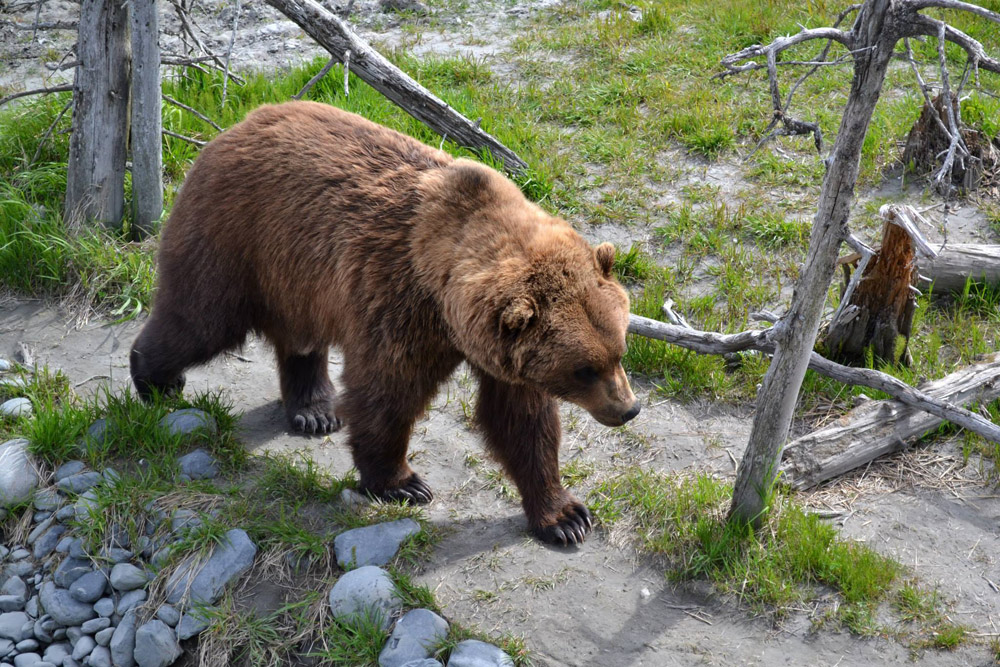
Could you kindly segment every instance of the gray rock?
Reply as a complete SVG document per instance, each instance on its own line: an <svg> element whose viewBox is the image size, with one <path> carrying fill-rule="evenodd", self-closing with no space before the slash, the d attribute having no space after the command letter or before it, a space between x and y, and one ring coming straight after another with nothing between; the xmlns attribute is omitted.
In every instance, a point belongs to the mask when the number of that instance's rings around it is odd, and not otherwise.
<svg viewBox="0 0 1000 667"><path fill-rule="evenodd" d="M179 509L174 511L171 517L171 529L174 534L181 535L189 530L203 525L203 521L196 512L186 509Z"/></svg>
<svg viewBox="0 0 1000 667"><path fill-rule="evenodd" d="M215 458L204 449L199 448L179 458L178 463L181 473L188 476L191 480L211 479L217 476L219 472L219 467Z"/></svg>
<svg viewBox="0 0 1000 667"><path fill-rule="evenodd" d="M343 568L371 565L381 566L387 564L395 555L404 540L420 531L420 526L413 519L406 518L398 520L349 530L338 535L333 542L338 563Z"/></svg>
<svg viewBox="0 0 1000 667"><path fill-rule="evenodd" d="M55 511L62 505L62 498L55 487L46 487L36 491L33 497L33 505L37 511Z"/></svg>
<svg viewBox="0 0 1000 667"><path fill-rule="evenodd" d="M146 600L147 594L144 589L137 589L123 594L119 600L117 605L116 610L119 615L123 615L142 602Z"/></svg>
<svg viewBox="0 0 1000 667"><path fill-rule="evenodd" d="M206 412L196 408L186 408L167 414L160 422L160 426L166 428L171 435L176 436L190 435L196 432L202 432L212 435L216 434L217 428L214 418Z"/></svg>
<svg viewBox="0 0 1000 667"><path fill-rule="evenodd" d="M199 609L189 609L181 618L177 626L176 631L178 638L183 641L199 634L207 628L208 628L211 622L207 614Z"/></svg>
<svg viewBox="0 0 1000 667"><path fill-rule="evenodd" d="M62 588L57 588L53 582L48 581L41 584L40 595L42 606L57 624L65 626L71 626L78 625L97 616L91 605L77 601L70 596L69 591Z"/></svg>
<svg viewBox="0 0 1000 667"><path fill-rule="evenodd" d="M180 619L180 613L174 606L167 604L162 604L156 612L156 617L161 620L169 626L176 627Z"/></svg>
<svg viewBox="0 0 1000 667"><path fill-rule="evenodd" d="M100 473L91 471L92 472L83 472L63 478L57 482L58 489L68 493L82 493L92 488L103 481L103 477Z"/></svg>
<svg viewBox="0 0 1000 667"><path fill-rule="evenodd" d="M339 620L349 622L360 617L367 616L380 624L383 629L388 628L394 615L402 608L402 603L388 574L380 568L373 566L364 566L343 575L334 585L329 595L329 603L334 617Z"/></svg>
<svg viewBox="0 0 1000 667"><path fill-rule="evenodd" d="M10 399L0 404L0 415L12 417L30 417L34 411L30 400L23 397L19 397Z"/></svg>
<svg viewBox="0 0 1000 667"><path fill-rule="evenodd" d="M78 538L73 540L68 549L68 555L73 558L78 559L85 560L89 559L90 555L85 547L83 541Z"/></svg>
<svg viewBox="0 0 1000 667"><path fill-rule="evenodd" d="M103 417L96 420L89 426L85 435L84 439L87 445L103 445L109 432L107 421Z"/></svg>
<svg viewBox="0 0 1000 667"><path fill-rule="evenodd" d="M111 626L111 620L108 618L98 617L85 622L81 626L81 631L87 635L91 635L108 628Z"/></svg>
<svg viewBox="0 0 1000 667"><path fill-rule="evenodd" d="M23 611L25 606L25 600L23 596L7 595L0 595L0 612L4 612Z"/></svg>
<svg viewBox="0 0 1000 667"><path fill-rule="evenodd" d="M55 624L50 615L47 614L35 622L32 629L35 637L46 644L58 638L54 637Z"/></svg>
<svg viewBox="0 0 1000 667"><path fill-rule="evenodd" d="M13 576L8 578L0 589L0 594L4 595L17 596L24 598L26 598L28 593L28 589L27 585L21 577L17 576Z"/></svg>
<svg viewBox="0 0 1000 667"><path fill-rule="evenodd" d="M38 663L41 662L41 656L33 652L17 655L14 659L14 667L37 667Z"/></svg>
<svg viewBox="0 0 1000 667"><path fill-rule="evenodd" d="M93 603L101 598L107 588L108 578L104 572L98 571L91 571L77 578L68 589L71 596L77 601L87 603Z"/></svg>
<svg viewBox="0 0 1000 667"><path fill-rule="evenodd" d="M112 568L110 576L110 581L113 588L119 591L125 592L133 590L144 586L148 583L149 579L145 571L129 563L118 563Z"/></svg>
<svg viewBox="0 0 1000 667"><path fill-rule="evenodd" d="M113 468L105 468L102 472L105 481L109 484L114 485L121 479L121 475Z"/></svg>
<svg viewBox="0 0 1000 667"><path fill-rule="evenodd" d="M369 498L348 487L342 490L340 497L342 502L347 508L352 510L372 504Z"/></svg>
<svg viewBox="0 0 1000 667"><path fill-rule="evenodd" d="M452 652L448 662L448 667L514 667L514 662L510 657L496 646L477 640L464 640L456 645Z"/></svg>
<svg viewBox="0 0 1000 667"><path fill-rule="evenodd" d="M400 667L444 667L442 663L437 660L427 658L429 659L413 660L405 663Z"/></svg>
<svg viewBox="0 0 1000 667"><path fill-rule="evenodd" d="M33 555L36 560L42 560L53 552L67 529L64 525L55 525L50 528L35 541L34 546Z"/></svg>
<svg viewBox="0 0 1000 667"><path fill-rule="evenodd" d="M139 667L166 667L171 664L181 655L182 651L174 631L162 621L152 620L139 627L136 633L134 658Z"/></svg>
<svg viewBox="0 0 1000 667"><path fill-rule="evenodd" d="M67 656L64 660L62 667L81 667L81 663L75 660L71 656Z"/></svg>
<svg viewBox="0 0 1000 667"><path fill-rule="evenodd" d="M16 377L14 378L7 378L0 380L0 387L12 389L21 389L27 386L26 380L22 377Z"/></svg>
<svg viewBox="0 0 1000 667"><path fill-rule="evenodd" d="M115 611L115 605L112 598L107 597L99 600L94 604L94 608L98 615L102 617L110 617Z"/></svg>
<svg viewBox="0 0 1000 667"><path fill-rule="evenodd" d="M76 644L83 635L82 626L74 626L66 629L66 635L69 640L71 644L75 646Z"/></svg>
<svg viewBox="0 0 1000 667"><path fill-rule="evenodd" d="M109 645L113 663L117 667L134 667L134 653L136 638L136 615L134 611L127 612L116 628Z"/></svg>
<svg viewBox="0 0 1000 667"><path fill-rule="evenodd" d="M98 645L106 647L109 645L116 628L112 627L108 627L95 633L94 637Z"/></svg>
<svg viewBox="0 0 1000 667"><path fill-rule="evenodd" d="M101 508L94 491L91 488L79 496L76 502L73 506L75 511L74 517L77 521L84 522L90 520L101 512Z"/></svg>
<svg viewBox="0 0 1000 667"><path fill-rule="evenodd" d="M8 372L12 367L11 362L5 359L0 358L0 372Z"/></svg>
<svg viewBox="0 0 1000 667"><path fill-rule="evenodd" d="M90 667L112 667L113 664L110 651L108 648L101 646L97 646L92 651L89 662Z"/></svg>
<svg viewBox="0 0 1000 667"><path fill-rule="evenodd" d="M14 642L7 639L0 639L0 656L6 656L14 651Z"/></svg>
<svg viewBox="0 0 1000 667"><path fill-rule="evenodd" d="M64 522L75 518L77 510L76 505L67 505L56 511L54 515L57 521Z"/></svg>
<svg viewBox="0 0 1000 667"><path fill-rule="evenodd" d="M89 572L93 571L91 565L90 561L76 558L70 556L62 561L54 572L54 580L56 585L62 588L68 588L78 579Z"/></svg>
<svg viewBox="0 0 1000 667"><path fill-rule="evenodd" d="M19 611L14 612L9 612L0 614L0 638L8 639L15 643L19 642L31 636L31 630L25 631L25 625L29 624L33 625L26 613Z"/></svg>
<svg viewBox="0 0 1000 667"><path fill-rule="evenodd" d="M132 559L134 555L132 551L118 547L110 547L104 551L104 557L113 564L124 563Z"/></svg>
<svg viewBox="0 0 1000 667"><path fill-rule="evenodd" d="M34 563L27 559L23 559L9 564L4 569L4 576L7 577L15 576L24 577L28 577L33 575L36 567Z"/></svg>
<svg viewBox="0 0 1000 667"><path fill-rule="evenodd" d="M186 596L190 602L198 604L212 604L220 597L226 584L251 566L257 551L257 547L242 529L234 529L226 532L226 540L216 548L209 559L199 569L196 555L189 557L183 561L167 582L167 603L176 604Z"/></svg>
<svg viewBox="0 0 1000 667"><path fill-rule="evenodd" d="M96 646L96 642L90 635L82 635L75 644L72 656L75 660L81 661L91 653Z"/></svg>
<svg viewBox="0 0 1000 667"><path fill-rule="evenodd" d="M40 647L39 642L32 638L29 638L17 643L15 647L18 652L28 652L35 651Z"/></svg>
<svg viewBox="0 0 1000 667"><path fill-rule="evenodd" d="M410 12L420 15L425 15L429 13L428 7L418 0L380 0L379 4L382 12Z"/></svg>
<svg viewBox="0 0 1000 667"><path fill-rule="evenodd" d="M32 521L37 524L42 522L49 518L53 513L50 511L36 511L33 515Z"/></svg>
<svg viewBox="0 0 1000 667"><path fill-rule="evenodd" d="M58 482L68 477L81 473L86 469L86 464L82 461L77 460L65 462L54 471L54 481Z"/></svg>
<svg viewBox="0 0 1000 667"><path fill-rule="evenodd" d="M0 507L7 507L21 503L29 499L39 483L39 476L36 468L27 450L29 442L25 439L14 439L6 442L0 446Z"/></svg>
<svg viewBox="0 0 1000 667"><path fill-rule="evenodd" d="M410 661L429 658L435 649L447 636L449 628L448 622L436 613L426 609L415 609L406 614L398 620L379 657L379 667L398 667Z"/></svg>
<svg viewBox="0 0 1000 667"><path fill-rule="evenodd" d="M50 645L46 648L42 659L57 665L61 664L64 659L72 655L72 646L67 643L56 643Z"/></svg>
<svg viewBox="0 0 1000 667"><path fill-rule="evenodd" d="M22 548L18 548L13 550L10 554L10 560L21 560L31 555L31 552L26 549Z"/></svg>
<svg viewBox="0 0 1000 667"><path fill-rule="evenodd" d="M55 520L53 517L45 520L34 527L27 537L27 545L33 545L36 540L50 527Z"/></svg>
<svg viewBox="0 0 1000 667"><path fill-rule="evenodd" d="M38 605L39 601L37 595L33 595L27 602L26 601L24 610L30 617L34 618L38 618L39 614L39 609Z"/></svg>

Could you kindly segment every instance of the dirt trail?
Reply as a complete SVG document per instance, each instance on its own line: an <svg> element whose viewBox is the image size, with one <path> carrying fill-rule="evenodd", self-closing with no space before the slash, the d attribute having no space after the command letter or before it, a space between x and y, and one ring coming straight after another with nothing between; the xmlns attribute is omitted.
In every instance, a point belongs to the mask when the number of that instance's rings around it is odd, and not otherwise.
<svg viewBox="0 0 1000 667"><path fill-rule="evenodd" d="M464 414L475 395L467 376L460 370L442 391L417 427L411 447L412 462L437 492L427 515L445 534L415 578L433 590L447 617L485 630L523 635L538 664L586 666L623 665L836 665L911 664L909 648L893 640L861 639L828 629L813 630L809 610L794 612L778 627L713 594L704 583L673 588L654 565L610 543L608 534L598 531L576 549L549 548L528 537L518 502L503 493ZM993 617L1000 618L1000 596L987 581L1000 581L995 555L1000 549L997 527L1000 503L982 483L971 482L940 488L905 483L898 488L872 474L844 483L844 493L826 490L815 501L850 501L844 532L907 564L926 584L940 585L942 594L956 602L952 619L983 632L994 632ZM731 476L732 466L726 447L738 458L749 429L749 417L714 405L679 405L639 387L645 406L632 432L620 433L599 426L575 408L563 408L567 433L562 462L579 457L596 468L584 486L615 471L616 465L640 463L651 469L669 471L701 469ZM39 363L63 370L86 393L109 381L118 388L128 382L127 351L140 323L109 325L94 322L76 330L66 313L39 303L10 302L0 307L0 356L9 355L19 341L30 345ZM226 356L189 373L189 391L224 389L243 413L243 438L252 451L302 451L339 476L351 467L343 433L326 438L293 436L285 430L270 353L265 344L253 341L239 356ZM916 656L916 665L990 664L984 645L967 644L955 652L926 652ZM935 457L951 461L950 444L944 443ZM336 377L341 362L334 356L330 372ZM866 487L870 493L856 498L852 490Z"/></svg>

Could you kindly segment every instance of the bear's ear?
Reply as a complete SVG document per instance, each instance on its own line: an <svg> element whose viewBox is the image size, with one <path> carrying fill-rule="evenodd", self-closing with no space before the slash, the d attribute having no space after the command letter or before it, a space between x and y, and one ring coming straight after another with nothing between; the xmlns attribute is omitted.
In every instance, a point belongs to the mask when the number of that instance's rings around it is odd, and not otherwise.
<svg viewBox="0 0 1000 667"><path fill-rule="evenodd" d="M506 306L501 314L501 323L504 329L515 333L522 331L530 325L537 315L537 307L533 299L529 296L525 295L521 295L513 298Z"/></svg>
<svg viewBox="0 0 1000 667"><path fill-rule="evenodd" d="M606 241L595 248L595 255L598 263L605 277L611 278L613 269L616 249L614 245Z"/></svg>

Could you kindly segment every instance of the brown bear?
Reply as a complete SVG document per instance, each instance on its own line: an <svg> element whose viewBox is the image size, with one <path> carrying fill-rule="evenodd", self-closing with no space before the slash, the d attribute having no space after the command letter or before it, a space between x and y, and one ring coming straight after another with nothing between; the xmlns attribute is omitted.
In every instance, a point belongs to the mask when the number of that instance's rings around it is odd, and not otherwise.
<svg viewBox="0 0 1000 667"><path fill-rule="evenodd" d="M406 453L412 428L442 383L464 360L480 382L476 418L488 447L516 483L531 530L545 542L580 543L592 526L588 510L559 483L558 452L561 436L556 398L577 403L608 427L624 424L640 411L621 365L629 310L628 296L612 275L614 247L605 243L594 249L566 223L525 199L516 185L491 168L450 155L350 113L317 103L295 102L259 108L205 146L188 175L163 230L158 259L159 283L151 316L130 350L132 378L141 397L181 390L184 370L242 344L250 331L264 336L275 348L283 402L291 427L309 433L331 432L345 422L362 490L375 497L426 503L433 495L408 464ZM328 349L338 345L344 354L343 391L338 399L328 375Z"/></svg>

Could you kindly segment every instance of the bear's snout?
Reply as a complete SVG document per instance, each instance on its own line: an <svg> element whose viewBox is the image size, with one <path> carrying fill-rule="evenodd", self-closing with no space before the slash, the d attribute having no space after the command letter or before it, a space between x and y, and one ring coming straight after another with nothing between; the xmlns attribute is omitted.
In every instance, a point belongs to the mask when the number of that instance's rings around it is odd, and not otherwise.
<svg viewBox="0 0 1000 667"><path fill-rule="evenodd" d="M622 424L626 423L635 417L640 413L641 407L640 401L637 399L629 410L622 415Z"/></svg>

